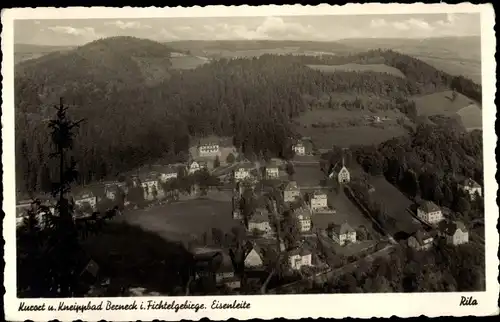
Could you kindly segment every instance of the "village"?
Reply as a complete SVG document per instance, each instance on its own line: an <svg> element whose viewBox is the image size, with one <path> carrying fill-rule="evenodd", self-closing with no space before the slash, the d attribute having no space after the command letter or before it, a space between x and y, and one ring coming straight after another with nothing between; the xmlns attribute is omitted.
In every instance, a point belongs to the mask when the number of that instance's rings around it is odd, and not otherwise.
<svg viewBox="0 0 500 322"><path fill-rule="evenodd" d="M350 184L360 180L364 173L344 149L339 157L325 167L321 159L321 151L316 150L310 138L295 139L291 145L293 157L288 161L276 158L248 160L233 146L231 138L214 137L196 138L190 149L188 163L150 165L122 175L114 181L99 182L82 187L73 187L70 198L75 207L75 219L88 217L114 207L119 210L118 214L146 209L159 209L166 204L189 203L201 199L224 201L231 204L231 212L224 215L225 220L233 227L231 243L222 237L226 232L215 234L213 227L206 227L206 233L187 242L186 246L196 259L196 276L188 288L191 294L202 294L212 289L224 294L277 292L284 287L305 281L322 281L357 266L359 261L386 255L402 244L418 251L425 251L435 246L439 239L453 246L469 242L469 229L461 222L448 219L444 210L432 202L425 200L405 210L403 214L411 224L403 241L381 225L351 191ZM471 179L465 179L461 187L472 198L483 193L481 187ZM22 222L26 210L32 207L33 200L18 201L17 210L18 225ZM50 206L50 197L40 196L38 200ZM378 188L370 186L370 194Z"/></svg>

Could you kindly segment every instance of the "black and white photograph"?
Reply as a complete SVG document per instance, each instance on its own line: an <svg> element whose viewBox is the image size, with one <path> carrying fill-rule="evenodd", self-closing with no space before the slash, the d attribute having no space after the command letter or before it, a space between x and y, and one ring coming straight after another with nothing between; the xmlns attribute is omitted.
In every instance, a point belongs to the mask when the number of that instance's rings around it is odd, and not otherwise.
<svg viewBox="0 0 500 322"><path fill-rule="evenodd" d="M79 309L99 319L113 310L130 310L122 302L140 306L133 312L121 311L114 320L147 319L145 313L165 319L168 302L177 313L179 306L201 318L217 310L254 311L278 299L277 295L360 295L344 300L363 304L363 295L389 293L395 298L418 292L430 297L408 314L427 315L423 305L432 305L439 316L438 295L455 294L452 305L459 316L483 303L484 315L498 310L498 233L495 228L498 216L495 150L495 39L485 38L485 29L494 36L493 25L483 23L493 7L470 5L464 6L442 5L440 10L390 10L387 4L377 11L335 14L309 10L297 15L263 10L252 16L235 6L233 15L173 15L164 17L124 14L109 8L110 16L56 12L36 15L37 8L17 19L10 15L10 66L2 64L4 82L2 111L3 139L4 207L4 235L13 288L10 296L16 300L13 313L35 320L32 314L51 316L39 300L56 298L52 314L76 314ZM274 308L274 317L284 316L292 307ZM385 301L387 316L400 309ZM485 54L485 40L493 47Z"/></svg>

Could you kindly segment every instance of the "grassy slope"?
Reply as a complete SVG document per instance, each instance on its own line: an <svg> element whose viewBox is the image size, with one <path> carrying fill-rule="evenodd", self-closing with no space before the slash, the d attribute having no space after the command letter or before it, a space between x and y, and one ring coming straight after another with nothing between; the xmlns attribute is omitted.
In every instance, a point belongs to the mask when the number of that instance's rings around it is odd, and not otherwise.
<svg viewBox="0 0 500 322"><path fill-rule="evenodd" d="M476 128L481 128L482 122L482 116L481 109L470 99L460 94L459 93L454 101L451 100L452 95L452 91L446 91L413 98L416 104L417 110L419 115L424 115L428 116L433 115L442 115L452 117L459 116L465 128L471 129Z"/></svg>

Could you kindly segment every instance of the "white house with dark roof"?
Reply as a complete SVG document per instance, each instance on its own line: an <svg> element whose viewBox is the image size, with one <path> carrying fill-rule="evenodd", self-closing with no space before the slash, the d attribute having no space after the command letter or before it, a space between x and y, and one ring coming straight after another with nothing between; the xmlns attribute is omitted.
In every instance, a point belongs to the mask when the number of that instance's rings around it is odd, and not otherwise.
<svg viewBox="0 0 500 322"><path fill-rule="evenodd" d="M83 188L81 189L80 189L75 193L73 197L74 203L77 208L82 208L86 206L87 205L89 205L92 210L95 210L97 205L98 200L97 196L92 189L88 188Z"/></svg>
<svg viewBox="0 0 500 322"><path fill-rule="evenodd" d="M453 221L440 221L438 228L438 232L439 236L445 239L448 244L454 245L458 245L468 243L469 239L469 234L468 230L465 226L461 221L451 222Z"/></svg>
<svg viewBox="0 0 500 322"><path fill-rule="evenodd" d="M312 215L310 209L306 207L301 207L294 210L294 213L296 217L299 224L300 230L302 232L306 232L310 231L312 227L312 223L311 219Z"/></svg>
<svg viewBox="0 0 500 322"><path fill-rule="evenodd" d="M301 246L300 246L289 251L287 255L288 255L288 263L291 269L294 270L300 270L302 267L307 266L312 266L312 252L307 247Z"/></svg>
<svg viewBox="0 0 500 322"><path fill-rule="evenodd" d="M265 172L266 178L271 179L280 177L279 176L279 168L277 164L273 162L270 162L266 164L265 168Z"/></svg>
<svg viewBox="0 0 500 322"><path fill-rule="evenodd" d="M219 155L220 145L220 138L219 138L215 136L207 136L209 137L204 137L199 139L197 144L197 148L198 156L203 157L214 157Z"/></svg>
<svg viewBox="0 0 500 322"><path fill-rule="evenodd" d="M305 146L303 142L300 140L299 140L294 144L292 145L292 149L296 155L302 156L306 154L305 150Z"/></svg>
<svg viewBox="0 0 500 322"><path fill-rule="evenodd" d="M238 182L246 179L250 177L251 175L251 171L254 167L253 164L249 163L244 163L236 168L234 171L234 178L236 182Z"/></svg>
<svg viewBox="0 0 500 322"><path fill-rule="evenodd" d="M160 182L164 183L170 180L174 179L178 177L178 170L177 166L171 165L153 165L153 170L158 173Z"/></svg>
<svg viewBox="0 0 500 322"><path fill-rule="evenodd" d="M459 185L459 188L468 193L471 199L473 200L476 198L476 194L477 194L482 197L482 188L477 182L470 178L463 180Z"/></svg>
<svg viewBox="0 0 500 322"><path fill-rule="evenodd" d="M248 232L252 232L257 231L265 235L270 235L273 231L271 225L270 226L269 214L267 210L259 207L254 212L254 213L248 222Z"/></svg>
<svg viewBox="0 0 500 322"><path fill-rule="evenodd" d="M326 193L322 191L316 190L315 192L310 195L309 205L310 204L311 211L316 212L316 211L328 209L328 200L327 195Z"/></svg>
<svg viewBox="0 0 500 322"><path fill-rule="evenodd" d="M205 161L197 160L193 160L189 163L188 168L188 174L193 174L203 169L207 168L207 164Z"/></svg>
<svg viewBox="0 0 500 322"><path fill-rule="evenodd" d="M434 238L430 233L423 230L418 230L418 231L408 238L408 246L416 250L426 250L430 249L433 245L434 241Z"/></svg>
<svg viewBox="0 0 500 322"><path fill-rule="evenodd" d="M443 220L444 218L441 209L434 202L430 201L425 201L420 204L420 205L417 210L417 217L421 220L432 225L436 224Z"/></svg>
<svg viewBox="0 0 500 322"><path fill-rule="evenodd" d="M303 137L303 138L296 141L292 146L292 150L294 151L295 155L301 156L308 155L312 154L313 146L312 142L311 142L310 138Z"/></svg>
<svg viewBox="0 0 500 322"><path fill-rule="evenodd" d="M290 181L284 188L283 194L284 200L284 202L292 202L296 200L296 198L300 197L300 190L296 182L294 181Z"/></svg>
<svg viewBox="0 0 500 322"><path fill-rule="evenodd" d="M144 193L144 199L150 201L157 199L161 199L165 197L165 194L158 178L158 174L155 172L151 172L143 174L139 174L140 185L143 189Z"/></svg>
<svg viewBox="0 0 500 322"><path fill-rule="evenodd" d="M340 245L344 245L347 243L356 243L356 230L351 227L347 222L345 222L339 225L337 224L330 225L327 230L328 236Z"/></svg>

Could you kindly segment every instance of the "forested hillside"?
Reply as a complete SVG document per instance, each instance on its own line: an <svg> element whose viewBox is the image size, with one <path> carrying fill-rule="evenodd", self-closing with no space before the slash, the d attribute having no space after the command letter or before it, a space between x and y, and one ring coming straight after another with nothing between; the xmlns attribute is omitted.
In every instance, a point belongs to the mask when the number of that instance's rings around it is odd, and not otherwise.
<svg viewBox="0 0 500 322"><path fill-rule="evenodd" d="M45 189L55 173L48 161L48 155L51 151L44 119L55 112L50 106L58 102L59 95L75 107L70 110L72 117L86 119L75 142L74 157L78 162L81 183L106 177L161 158L166 161L179 161L185 159L190 135L234 135L236 145L247 154L284 155L288 147L288 136L294 136L292 120L310 107L305 97L319 97L325 94L349 97L350 104L359 109L366 109L365 100L351 100L355 96L376 97L387 104L374 105L381 109L396 108L408 113L413 105L407 98L412 95L429 93L451 87L473 98L480 97L480 87L465 78L453 77L413 58L390 51L374 51L346 57L327 56L319 57L266 55L250 59L218 60L188 71L169 71L168 47L150 41L117 37L94 42L70 52L51 54L38 59L25 62L16 67L16 138L18 190L31 191ZM309 68L304 64L339 64L352 63L384 63L402 71L406 78L375 72L346 72L324 73Z"/></svg>

